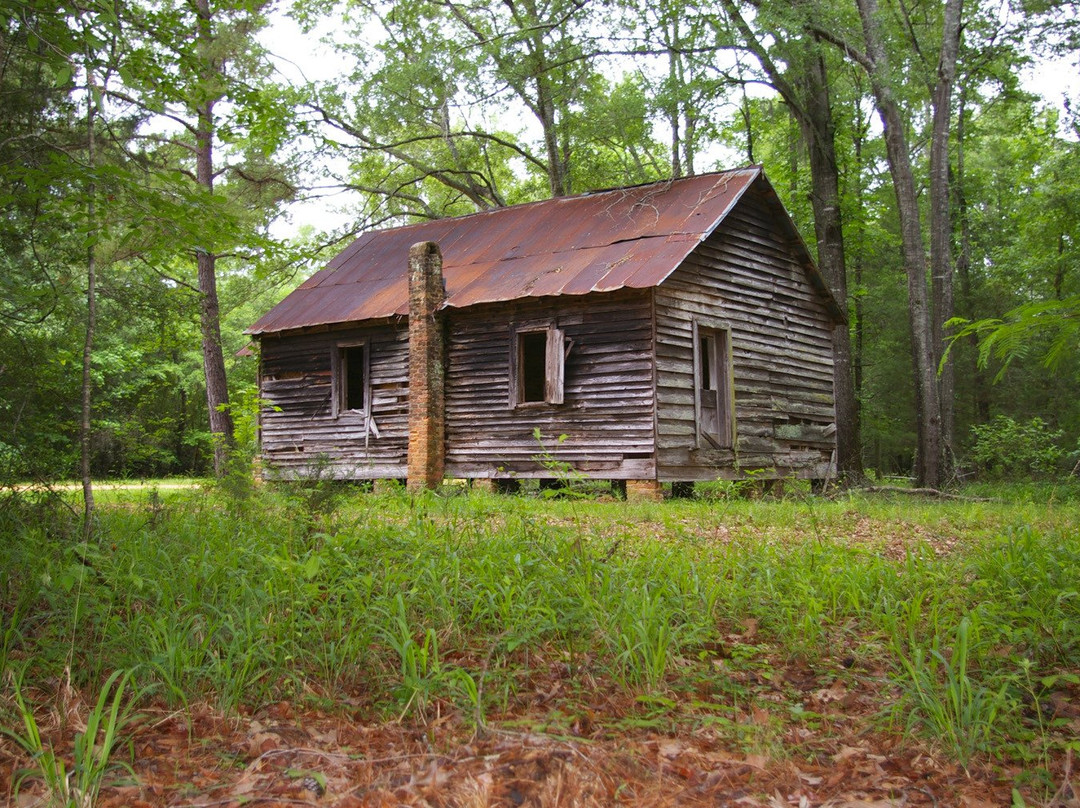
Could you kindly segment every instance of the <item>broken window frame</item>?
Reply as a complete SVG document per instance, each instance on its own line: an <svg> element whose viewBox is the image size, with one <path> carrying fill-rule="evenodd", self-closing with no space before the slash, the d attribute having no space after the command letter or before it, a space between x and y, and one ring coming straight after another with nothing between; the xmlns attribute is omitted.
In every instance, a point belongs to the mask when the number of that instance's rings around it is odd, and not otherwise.
<svg viewBox="0 0 1080 808"><path fill-rule="evenodd" d="M735 449L736 437L732 341L730 324L722 321L697 317L692 324L693 382L696 440L699 449L730 450ZM702 402L702 390L716 391L715 415L718 428L715 435L705 430L706 405ZM708 356L703 356L703 343L709 346ZM703 388L703 383L707 378L709 386Z"/></svg>
<svg viewBox="0 0 1080 808"><path fill-rule="evenodd" d="M557 327L553 320L525 321L512 325L510 345L509 403L511 409L560 405L564 403L565 389L565 360L568 349L564 330ZM525 336L544 334L543 398L526 398L526 390L535 386L538 379L526 377L527 368L534 366L535 362L527 362L524 353L526 343Z"/></svg>
<svg viewBox="0 0 1080 808"><path fill-rule="evenodd" d="M369 412L371 396L370 363L370 341L366 340L347 340L335 342L332 354L332 415L336 418L346 414L356 414L365 415ZM361 366L360 393L362 398L361 407L348 406L351 402L349 396L349 370L355 370L355 349L361 349Z"/></svg>

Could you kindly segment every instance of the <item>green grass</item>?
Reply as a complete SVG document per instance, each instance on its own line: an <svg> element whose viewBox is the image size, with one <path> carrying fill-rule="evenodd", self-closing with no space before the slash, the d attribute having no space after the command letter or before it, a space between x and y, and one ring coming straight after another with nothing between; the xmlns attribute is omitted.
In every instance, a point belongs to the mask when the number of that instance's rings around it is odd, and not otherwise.
<svg viewBox="0 0 1080 808"><path fill-rule="evenodd" d="M211 490L111 492L102 499L95 536L84 543L73 510L25 493L0 499L0 528L11 538L0 546L0 664L33 685L71 674L77 688L105 694L117 671L131 671L131 686L181 710L205 701L231 714L287 698L319 707L343 703L374 718L420 720L454 709L478 726L500 721L541 720L556 729L586 712L615 732L631 727L711 727L738 745L782 754L782 727L821 720L780 673L787 668L810 671L823 686L838 678L881 697L872 725L936 747L965 766L981 761L1015 760L1046 768L1070 742L1039 707L1046 691L1074 686L1080 659L1080 499L1061 488L1041 501L1026 489L1015 503L1001 487L986 501L937 502L901 495L743 500L720 486L700 500L634 504L612 501L491 496L459 488L415 497L400 491L376 494L324 484L323 489L265 488L237 501ZM564 694L544 715L525 719L538 682L561 680ZM16 725L22 697L5 674L0 723ZM631 706L598 718L593 705L616 696ZM756 708L773 717L757 729L739 718Z"/></svg>

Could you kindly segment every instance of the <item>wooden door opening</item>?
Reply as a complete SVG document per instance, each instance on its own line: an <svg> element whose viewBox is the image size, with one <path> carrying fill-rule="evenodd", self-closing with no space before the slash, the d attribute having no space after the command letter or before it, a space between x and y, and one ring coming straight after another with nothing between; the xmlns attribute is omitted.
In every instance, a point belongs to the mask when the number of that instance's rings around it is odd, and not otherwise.
<svg viewBox="0 0 1080 808"><path fill-rule="evenodd" d="M727 329L711 328L698 325L695 329L695 407L697 419L698 444L700 448L731 449L734 444L734 413L731 371L731 356L730 333Z"/></svg>

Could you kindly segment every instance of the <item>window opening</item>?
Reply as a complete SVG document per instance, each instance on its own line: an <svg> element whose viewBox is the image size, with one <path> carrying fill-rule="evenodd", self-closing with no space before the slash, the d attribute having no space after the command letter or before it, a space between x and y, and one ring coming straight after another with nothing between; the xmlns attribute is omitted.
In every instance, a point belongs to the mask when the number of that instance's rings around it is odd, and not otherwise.
<svg viewBox="0 0 1080 808"><path fill-rule="evenodd" d="M340 411L352 410L357 411L366 411L366 398L367 390L365 345L353 345L338 347L338 402Z"/></svg>
<svg viewBox="0 0 1080 808"><path fill-rule="evenodd" d="M715 355L714 339L710 336L702 336L699 341L701 377L701 389L714 390L713 379L713 363Z"/></svg>
<svg viewBox="0 0 1080 808"><path fill-rule="evenodd" d="M564 393L564 362L567 351L564 331L553 326L520 329L514 332L511 349L510 407L530 404L562 404Z"/></svg>
<svg viewBox="0 0 1080 808"><path fill-rule="evenodd" d="M547 338L547 331L521 333L519 338L520 402L545 402Z"/></svg>
<svg viewBox="0 0 1080 808"><path fill-rule="evenodd" d="M734 443L734 411L732 391L729 332L725 329L706 328L699 326L696 359L698 432L701 446L722 449L732 448Z"/></svg>

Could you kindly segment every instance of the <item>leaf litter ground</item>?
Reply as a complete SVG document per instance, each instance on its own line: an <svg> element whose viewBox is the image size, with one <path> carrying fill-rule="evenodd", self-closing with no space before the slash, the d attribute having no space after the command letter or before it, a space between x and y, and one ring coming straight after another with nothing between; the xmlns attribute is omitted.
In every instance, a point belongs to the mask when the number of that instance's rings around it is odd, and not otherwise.
<svg viewBox="0 0 1080 808"><path fill-rule="evenodd" d="M757 706L738 717L749 727L774 733L772 751L732 747L730 731L716 731L687 711L670 721L643 718L640 701L596 691L583 701L580 693L570 712L557 696L564 684L558 673L536 679L533 697L513 712L489 717L489 727L479 732L460 714L452 712L423 721L366 723L361 717L296 709L284 701L247 716L227 718L204 707L184 714L147 710L130 738L134 777L122 774L101 792L102 807L304 805L343 808L366 806L602 806L612 805L885 808L889 806L962 806L969 808L1010 805L1013 771L984 767L965 774L959 767L937 758L928 747L874 730L872 719L886 694L872 686L853 686L793 668L783 671L784 680L805 692L807 702L822 718L815 729L799 724L780 725L771 711ZM28 787L16 804L32 806L42 793ZM1055 808L1070 808L1080 804L1071 793L1054 804ZM26 764L4 748L9 767Z"/></svg>
<svg viewBox="0 0 1080 808"><path fill-rule="evenodd" d="M482 723L446 702L433 701L422 714L397 720L372 694L356 693L344 703L328 705L320 695L269 705L249 714L225 715L204 704L181 712L146 704L124 739L132 770L115 770L97 801L103 808L165 806L417 806L735 806L859 808L942 806L977 808L1023 804L1059 808L1080 808L1071 757L1054 762L1054 788L1043 787L1042 798L1014 803L1014 785L1024 780L1023 764L983 761L964 770L929 744L882 720L898 694L884 672L850 648L838 646L832 659L810 665L758 640L755 620L744 620L720 643L674 663L681 666L708 665L734 684L738 697L710 692L710 684L649 697L572 671L556 649L535 648L523 654L527 675L500 711L488 711ZM898 558L916 543L940 556L950 554L958 538L949 531L900 522L888 525L851 514L846 539ZM32 703L59 705L38 719L47 740L70 759L71 738L86 711L85 699L58 686L56 693L35 693ZM16 796L14 778L30 762L8 738L0 740L0 790L14 806L34 806L47 797L41 784L28 779ZM1080 694L1075 687L1051 694L1057 722L1072 739L1080 737ZM728 663L746 646L764 659L757 669ZM637 532L656 537L679 526L637 522ZM732 530L720 524L709 540L727 540ZM460 658L455 662L478 670L485 660Z"/></svg>

